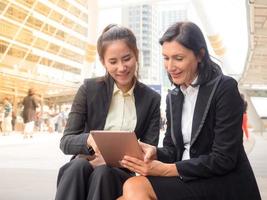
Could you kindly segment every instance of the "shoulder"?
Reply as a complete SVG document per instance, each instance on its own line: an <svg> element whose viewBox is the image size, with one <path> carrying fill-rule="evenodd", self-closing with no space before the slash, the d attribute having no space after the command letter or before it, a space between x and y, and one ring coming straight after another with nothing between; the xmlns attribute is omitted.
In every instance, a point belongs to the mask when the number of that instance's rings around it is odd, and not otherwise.
<svg viewBox="0 0 267 200"><path fill-rule="evenodd" d="M233 78L229 76L223 75L219 84L216 92L215 93L215 97L217 101L223 103L221 104L227 103L227 102L233 106L235 106L237 110L238 105L241 105L242 100L240 94L238 87L238 82Z"/></svg>
<svg viewBox="0 0 267 200"><path fill-rule="evenodd" d="M154 98L158 100L160 100L161 97L160 94L148 86L143 83L139 81L137 81L136 84L135 91L143 93L143 94L152 98Z"/></svg>
<svg viewBox="0 0 267 200"><path fill-rule="evenodd" d="M84 80L82 86L81 84L80 89L83 89L87 91L91 91L96 90L102 87L105 87L106 83L105 78L103 77L97 77L95 78L89 78Z"/></svg>
<svg viewBox="0 0 267 200"><path fill-rule="evenodd" d="M94 77L96 78L92 78L84 79L83 85L87 87L98 85L100 85L104 83L105 81L104 82L105 78L103 77Z"/></svg>
<svg viewBox="0 0 267 200"><path fill-rule="evenodd" d="M227 90L233 88L237 88L238 84L236 80L235 79L231 77L226 75L222 75L221 78L221 80L218 86L220 90Z"/></svg>

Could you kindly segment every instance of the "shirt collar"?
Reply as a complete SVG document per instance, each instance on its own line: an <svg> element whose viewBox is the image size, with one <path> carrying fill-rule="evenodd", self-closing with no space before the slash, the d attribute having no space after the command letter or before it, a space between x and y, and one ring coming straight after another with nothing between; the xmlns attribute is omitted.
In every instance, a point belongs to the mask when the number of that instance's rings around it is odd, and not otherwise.
<svg viewBox="0 0 267 200"><path fill-rule="evenodd" d="M133 95L133 91L136 83L136 80L133 85L130 90L129 90L125 93L124 93L117 87L116 83L114 83L113 96L117 94L118 93L122 94L124 96L132 96Z"/></svg>
<svg viewBox="0 0 267 200"><path fill-rule="evenodd" d="M186 87L183 85L180 86L180 89L184 96L189 94L197 90L198 90L199 86L192 87L192 85L196 83L198 79L198 76L196 76L196 77L191 84L187 87Z"/></svg>

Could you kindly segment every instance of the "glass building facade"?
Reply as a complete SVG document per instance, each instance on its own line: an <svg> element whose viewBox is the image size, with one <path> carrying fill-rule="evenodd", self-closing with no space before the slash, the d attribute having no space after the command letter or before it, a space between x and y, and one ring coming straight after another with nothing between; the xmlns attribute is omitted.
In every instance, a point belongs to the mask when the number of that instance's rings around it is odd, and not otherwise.
<svg viewBox="0 0 267 200"><path fill-rule="evenodd" d="M1 0L0 5L0 91L1 95L15 96L19 97L25 95L29 87L35 87L44 98L55 93L60 93L70 89L76 89L83 76L84 68L88 67L88 63L93 62L95 57L95 45L89 42L91 37L89 33L90 21L88 14L91 10L96 9L96 5L90 5L88 0L5 0Z"/></svg>

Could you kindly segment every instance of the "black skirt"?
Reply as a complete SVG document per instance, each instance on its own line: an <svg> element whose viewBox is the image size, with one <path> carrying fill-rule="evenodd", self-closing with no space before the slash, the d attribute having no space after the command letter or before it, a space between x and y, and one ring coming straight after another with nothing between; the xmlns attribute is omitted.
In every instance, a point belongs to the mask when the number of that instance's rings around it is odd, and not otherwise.
<svg viewBox="0 0 267 200"><path fill-rule="evenodd" d="M261 198L254 177L242 176L245 174L232 173L222 176L217 176L210 178L202 179L198 179L191 181L185 182L178 177L153 177L151 176L147 177L151 184L153 188L158 200L260 200Z"/></svg>

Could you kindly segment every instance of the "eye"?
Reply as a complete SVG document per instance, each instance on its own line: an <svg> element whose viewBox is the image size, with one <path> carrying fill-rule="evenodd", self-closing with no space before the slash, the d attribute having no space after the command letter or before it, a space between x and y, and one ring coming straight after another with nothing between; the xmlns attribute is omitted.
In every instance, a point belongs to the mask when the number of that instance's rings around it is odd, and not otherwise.
<svg viewBox="0 0 267 200"><path fill-rule="evenodd" d="M180 61L184 60L182 59L184 58L180 56L176 56L175 59L175 60Z"/></svg>
<svg viewBox="0 0 267 200"><path fill-rule="evenodd" d="M115 60L109 60L109 63L112 65L116 64L117 61Z"/></svg>
<svg viewBox="0 0 267 200"><path fill-rule="evenodd" d="M116 64L117 63L113 61L109 63L111 64L112 65Z"/></svg>
<svg viewBox="0 0 267 200"><path fill-rule="evenodd" d="M164 61L168 61L169 59L169 58L164 56L163 59Z"/></svg>

